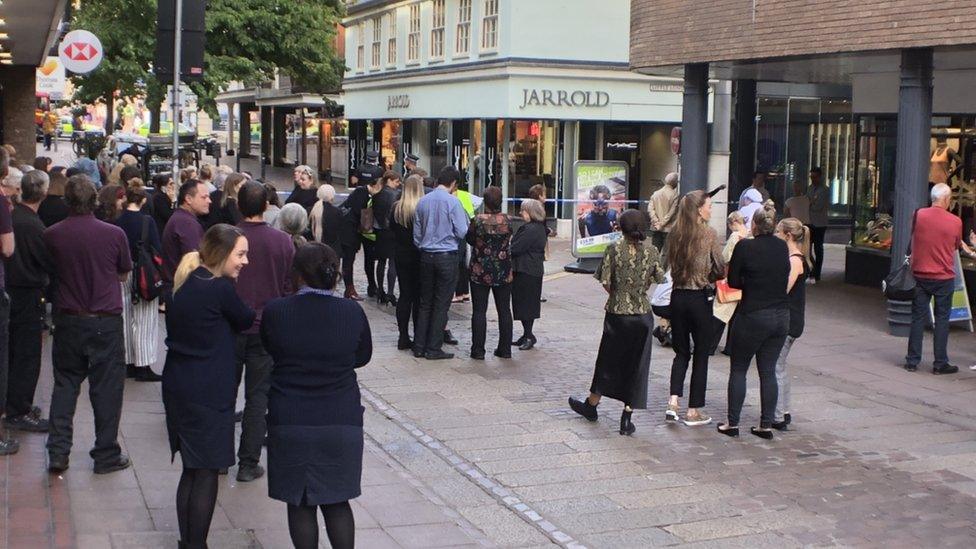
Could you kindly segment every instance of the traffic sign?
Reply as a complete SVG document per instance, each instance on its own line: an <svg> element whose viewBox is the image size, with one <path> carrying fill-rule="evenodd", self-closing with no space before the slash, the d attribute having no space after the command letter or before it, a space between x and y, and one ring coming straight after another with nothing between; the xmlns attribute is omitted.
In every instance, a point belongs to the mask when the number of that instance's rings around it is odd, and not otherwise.
<svg viewBox="0 0 976 549"><path fill-rule="evenodd" d="M103 57L103 49L100 40L91 32L84 30L74 30L65 35L59 47L59 57L65 68L73 73L86 74L98 67Z"/></svg>

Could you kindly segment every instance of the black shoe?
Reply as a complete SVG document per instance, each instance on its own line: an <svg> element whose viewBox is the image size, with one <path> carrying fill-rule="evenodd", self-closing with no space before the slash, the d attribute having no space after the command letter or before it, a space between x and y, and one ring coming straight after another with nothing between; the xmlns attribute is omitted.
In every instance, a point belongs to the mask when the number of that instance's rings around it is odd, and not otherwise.
<svg viewBox="0 0 976 549"><path fill-rule="evenodd" d="M387 299L385 293L379 291L376 297L377 299L377 304L381 306L385 305L387 303Z"/></svg>
<svg viewBox="0 0 976 549"><path fill-rule="evenodd" d="M785 413L784 416L784 422L788 425L792 423L791 413Z"/></svg>
<svg viewBox="0 0 976 549"><path fill-rule="evenodd" d="M99 475L112 473L126 469L131 466L131 462L126 455L123 454L118 457L116 461L105 465L95 465L94 469L94 473Z"/></svg>
<svg viewBox="0 0 976 549"><path fill-rule="evenodd" d="M11 439L0 439L0 456L6 456L16 454L19 450L19 442L15 440ZM65 457L65 468L67 468L66 459Z"/></svg>
<svg viewBox="0 0 976 549"><path fill-rule="evenodd" d="M145 367L136 368L139 370L135 377L135 381L140 382L162 382L162 376L152 371L151 367L147 366Z"/></svg>
<svg viewBox="0 0 976 549"><path fill-rule="evenodd" d="M533 349L537 341L536 336L530 336L526 338L524 343L519 346L519 350L526 351Z"/></svg>
<svg viewBox="0 0 976 549"><path fill-rule="evenodd" d="M242 423L244 413L242 409L241 411L240 411L235 412L235 417L234 415L235 421L235 423Z"/></svg>
<svg viewBox="0 0 976 549"><path fill-rule="evenodd" d="M443 336L443 343L449 345L457 345L459 342L453 335L450 330L445 330Z"/></svg>
<svg viewBox="0 0 976 549"><path fill-rule="evenodd" d="M229 471L228 468L222 468L218 470L218 475L227 475Z"/></svg>
<svg viewBox="0 0 976 549"><path fill-rule="evenodd" d="M725 423L718 423L717 426L717 431L724 435L735 438L735 437L739 437L739 426L729 426Z"/></svg>
<svg viewBox="0 0 976 549"><path fill-rule="evenodd" d="M377 288L371 286L367 288L367 296L370 297L375 297L377 293Z"/></svg>
<svg viewBox="0 0 976 549"><path fill-rule="evenodd" d="M470 358L476 360L484 360L485 358L485 352L483 351L478 352L474 351L470 351Z"/></svg>
<svg viewBox="0 0 976 549"><path fill-rule="evenodd" d="M767 440L772 440L774 437L772 430L754 427L750 427L750 433L760 438Z"/></svg>
<svg viewBox="0 0 976 549"><path fill-rule="evenodd" d="M265 472L264 468L258 464L252 465L241 465L236 476L236 480L240 482L251 482L263 476Z"/></svg>
<svg viewBox="0 0 976 549"><path fill-rule="evenodd" d="M525 343L527 338L524 334L522 336L513 342L512 345L515 347L519 347Z"/></svg>
<svg viewBox="0 0 976 549"><path fill-rule="evenodd" d="M651 334L659 341L660 346L664 346L666 342L666 338L662 329L660 326L656 326Z"/></svg>
<svg viewBox="0 0 976 549"><path fill-rule="evenodd" d="M770 425L773 429L781 431L788 431L789 424L785 419L781 422L774 422Z"/></svg>
<svg viewBox="0 0 976 549"><path fill-rule="evenodd" d="M424 358L426 354L427 353L423 350L416 347L413 347L413 349L412 353L415 358Z"/></svg>
<svg viewBox="0 0 976 549"><path fill-rule="evenodd" d="M389 304L395 308L398 304L398 299L396 295L392 294L386 294L386 299Z"/></svg>
<svg viewBox="0 0 976 549"><path fill-rule="evenodd" d="M49 462L48 471L52 473L61 473L65 471L69 468L69 459L68 455L60 456L49 455Z"/></svg>
<svg viewBox="0 0 976 549"><path fill-rule="evenodd" d="M493 354L497 357L500 358L507 359L511 359L512 355L510 351L506 352L499 349L496 349Z"/></svg>
<svg viewBox="0 0 976 549"><path fill-rule="evenodd" d="M910 364L906 363L904 366L905 371L913 372L917 371L917 365Z"/></svg>
<svg viewBox="0 0 976 549"><path fill-rule="evenodd" d="M619 434L628 436L633 435L636 430L636 428L631 421L632 411L623 410L620 421L620 427Z"/></svg>
<svg viewBox="0 0 976 549"><path fill-rule="evenodd" d="M958 373L959 370L957 366L947 364L940 367L934 367L932 373L937 375Z"/></svg>
<svg viewBox="0 0 976 549"><path fill-rule="evenodd" d="M444 360L453 359L455 355L452 353L447 353L441 350L435 351L427 351L425 355L424 355L427 360Z"/></svg>
<svg viewBox="0 0 976 549"><path fill-rule="evenodd" d="M597 406L591 405L588 401L588 399L579 400L569 396L568 402L571 409L578 414L582 416L589 421L594 422L598 420L598 415Z"/></svg>
<svg viewBox="0 0 976 549"><path fill-rule="evenodd" d="M7 428L29 432L44 433L49 431L49 421L36 417L29 413L20 416L4 418L4 423Z"/></svg>
<svg viewBox="0 0 976 549"><path fill-rule="evenodd" d="M31 416L40 419L41 417L41 411L40 407L36 406L32 406L29 413Z"/></svg>
<svg viewBox="0 0 976 549"><path fill-rule="evenodd" d="M397 350L409 350L413 348L413 342L408 338L406 339L398 339Z"/></svg>
<svg viewBox="0 0 976 549"><path fill-rule="evenodd" d="M139 369L133 364L126 364L126 378L133 379L137 377L139 373Z"/></svg>

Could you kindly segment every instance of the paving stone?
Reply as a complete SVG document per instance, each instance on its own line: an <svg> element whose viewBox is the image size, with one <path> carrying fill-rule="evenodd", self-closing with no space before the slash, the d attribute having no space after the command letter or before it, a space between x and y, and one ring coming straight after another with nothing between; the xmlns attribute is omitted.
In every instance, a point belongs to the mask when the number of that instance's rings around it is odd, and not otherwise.
<svg viewBox="0 0 976 549"><path fill-rule="evenodd" d="M527 545L544 544L547 540L546 536L508 509L493 504L484 506L458 508L459 513L486 535L496 545L508 547L523 547Z"/></svg>

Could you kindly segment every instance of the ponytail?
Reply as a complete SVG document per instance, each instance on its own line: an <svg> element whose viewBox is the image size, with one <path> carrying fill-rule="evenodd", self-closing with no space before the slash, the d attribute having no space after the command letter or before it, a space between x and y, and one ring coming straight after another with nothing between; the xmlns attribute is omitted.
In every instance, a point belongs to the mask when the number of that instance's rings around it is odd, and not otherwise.
<svg viewBox="0 0 976 549"><path fill-rule="evenodd" d="M182 286L193 271L200 267L202 263L201 259L200 252L196 251L191 251L184 255L181 260L174 276L174 284L173 291L174 295Z"/></svg>
<svg viewBox="0 0 976 549"><path fill-rule="evenodd" d="M811 235L810 228L803 224L803 232L802 241L800 246L807 269L812 269L813 263L811 253Z"/></svg>
<svg viewBox="0 0 976 549"><path fill-rule="evenodd" d="M805 264L808 269L812 268L813 263L811 257L811 234L810 229L796 218L786 218L779 222L777 229L784 235L788 236L800 248Z"/></svg>

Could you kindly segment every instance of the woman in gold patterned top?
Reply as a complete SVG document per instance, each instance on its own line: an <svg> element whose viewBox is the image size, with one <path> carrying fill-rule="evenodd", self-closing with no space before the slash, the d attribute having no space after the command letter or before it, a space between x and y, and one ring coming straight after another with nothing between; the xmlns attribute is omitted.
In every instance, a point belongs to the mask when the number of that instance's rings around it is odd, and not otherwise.
<svg viewBox="0 0 976 549"><path fill-rule="evenodd" d="M620 423L620 435L630 435L636 431L631 419L633 409L646 409L648 377L652 346L653 317L647 293L651 285L663 281L664 273L658 250L652 245L644 245L647 224L643 213L636 210L627 210L619 217L619 225L624 237L609 247L595 275L609 295L605 308L606 312L602 336L589 397L580 401L570 396L569 405L574 411L591 421L598 420L597 406L603 396L621 401L625 404Z"/></svg>

